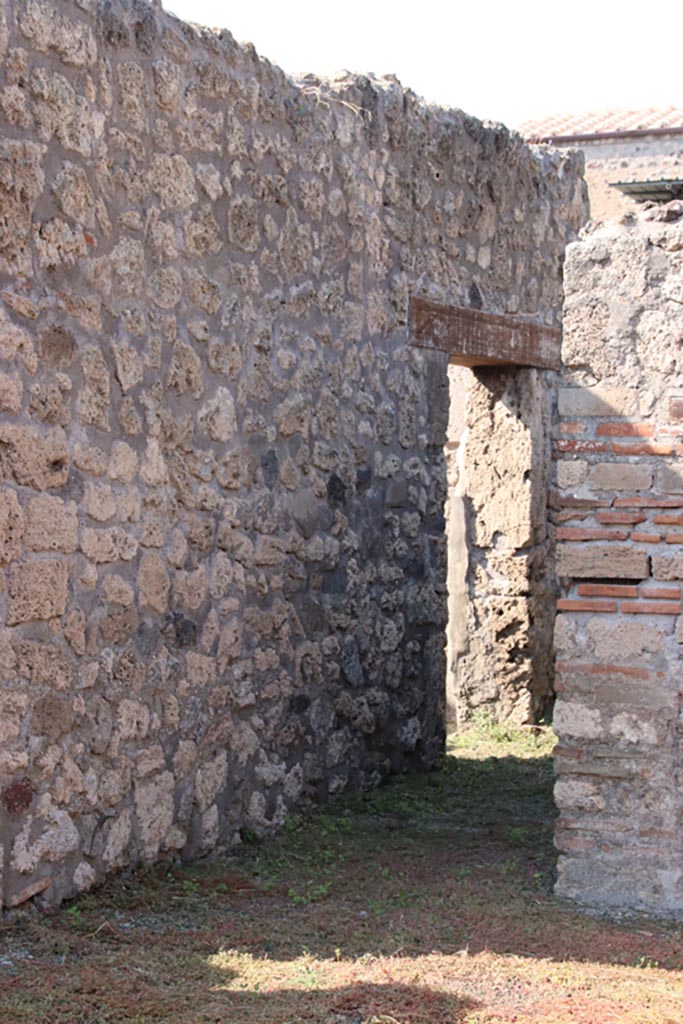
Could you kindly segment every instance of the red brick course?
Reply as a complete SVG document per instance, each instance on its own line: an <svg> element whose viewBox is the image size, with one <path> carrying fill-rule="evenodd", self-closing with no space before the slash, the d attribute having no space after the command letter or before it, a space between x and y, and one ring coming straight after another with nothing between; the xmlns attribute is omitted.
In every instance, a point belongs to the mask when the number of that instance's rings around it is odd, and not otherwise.
<svg viewBox="0 0 683 1024"><path fill-rule="evenodd" d="M628 539L629 531L625 529L611 529L572 527L559 527L557 530L557 540L575 540L579 541L602 540L614 540L619 541Z"/></svg>
<svg viewBox="0 0 683 1024"><path fill-rule="evenodd" d="M643 584L640 589L640 597L649 600L661 600L676 601L680 600L681 594L681 590L679 586L659 586L655 584ZM632 589L637 590L637 588Z"/></svg>
<svg viewBox="0 0 683 1024"><path fill-rule="evenodd" d="M621 611L626 614L676 615L680 614L681 610L681 605L680 601L675 603L644 601L624 601L621 605Z"/></svg>
<svg viewBox="0 0 683 1024"><path fill-rule="evenodd" d="M578 509L593 508L609 508L612 504L612 499L606 499L594 497L576 497L572 495L562 495L556 497L555 501L558 507L563 508L574 508ZM683 507L683 501L680 506Z"/></svg>
<svg viewBox="0 0 683 1024"><path fill-rule="evenodd" d="M558 440L556 443L557 450L561 452L584 453L599 453L608 451L608 446L606 442L602 442L591 440Z"/></svg>
<svg viewBox="0 0 683 1024"><path fill-rule="evenodd" d="M647 443L636 443L628 444L611 442L610 449L613 454L626 456L641 455L665 456L674 454L675 447L673 442Z"/></svg>
<svg viewBox="0 0 683 1024"><path fill-rule="evenodd" d="M590 518L590 511L583 512L576 510L565 510L554 513L554 520L557 522L564 522L574 520L582 521Z"/></svg>
<svg viewBox="0 0 683 1024"><path fill-rule="evenodd" d="M647 516L644 513L619 511L596 512L595 517L598 522L602 524L637 524L647 520Z"/></svg>
<svg viewBox="0 0 683 1024"><path fill-rule="evenodd" d="M591 583L583 583L578 585L578 592L580 596L585 597L593 596L606 597L613 597L638 598L638 587L634 585L601 584Z"/></svg>
<svg viewBox="0 0 683 1024"><path fill-rule="evenodd" d="M557 603L558 611L563 611L603 613L609 613L617 611L619 603L615 600L588 600L566 599L559 599Z"/></svg>
<svg viewBox="0 0 683 1024"><path fill-rule="evenodd" d="M613 664L570 662L557 662L556 666L557 672L564 672L572 674L605 675L619 674L627 677L645 681L650 679L651 674L648 670L637 667Z"/></svg>
<svg viewBox="0 0 683 1024"><path fill-rule="evenodd" d="M638 424L622 422L603 422L598 425L597 430L597 436L625 436L652 437L654 434L654 425L642 423Z"/></svg>
<svg viewBox="0 0 683 1024"><path fill-rule="evenodd" d="M558 428L558 432L562 434L576 434L585 432L587 426L583 423L577 422L562 422Z"/></svg>
<svg viewBox="0 0 683 1024"><path fill-rule="evenodd" d="M649 498L641 496L637 496L627 497L623 496L617 497L614 501L614 508L626 507L637 508L683 508L683 495L673 498L660 497L656 498Z"/></svg>

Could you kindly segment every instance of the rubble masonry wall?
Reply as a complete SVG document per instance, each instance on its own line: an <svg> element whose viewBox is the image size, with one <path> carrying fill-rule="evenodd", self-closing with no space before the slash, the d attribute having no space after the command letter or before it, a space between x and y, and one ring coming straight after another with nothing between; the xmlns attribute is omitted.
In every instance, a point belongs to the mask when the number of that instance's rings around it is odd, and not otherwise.
<svg viewBox="0 0 683 1024"><path fill-rule="evenodd" d="M50 904L91 885L113 869L167 855L191 856L277 826L296 804L376 782L388 772L430 766L442 748L446 582L444 445L447 410L446 356L411 348L406 320L410 293L553 321L561 299L560 264L565 241L581 220L583 197L578 157L533 154L518 137L456 112L428 108L394 81L353 77L296 83L228 35L187 26L142 0L5 0L0 6L0 856L6 906L39 895Z"/></svg>

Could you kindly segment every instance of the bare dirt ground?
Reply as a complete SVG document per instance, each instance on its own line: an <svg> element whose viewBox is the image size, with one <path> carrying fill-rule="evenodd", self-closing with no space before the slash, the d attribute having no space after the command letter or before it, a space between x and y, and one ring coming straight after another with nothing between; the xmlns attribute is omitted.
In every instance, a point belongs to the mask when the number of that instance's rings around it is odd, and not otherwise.
<svg viewBox="0 0 683 1024"><path fill-rule="evenodd" d="M125 876L47 916L32 909L7 920L0 926L0 1023L9 1024L345 1024L680 1024L683 1019L683 926L640 919L617 923L578 912L553 898L552 791L551 732L513 731L482 724L449 746L449 756L429 776L396 778L376 792L342 799L304 819L293 819L279 837L259 842L247 835L241 850L191 866L164 865Z"/></svg>

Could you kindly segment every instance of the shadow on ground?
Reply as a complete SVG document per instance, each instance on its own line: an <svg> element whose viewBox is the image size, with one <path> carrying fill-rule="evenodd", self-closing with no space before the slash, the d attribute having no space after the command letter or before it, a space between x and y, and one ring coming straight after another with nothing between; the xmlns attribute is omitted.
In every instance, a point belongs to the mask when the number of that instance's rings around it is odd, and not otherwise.
<svg viewBox="0 0 683 1024"><path fill-rule="evenodd" d="M234 1016L229 1019L236 1023L245 1020L260 1020L262 1014L272 1009L272 1002L277 1001L277 1010L283 1022L320 1021L326 1024L394 1024L398 1022L438 1022L442 1024L464 1024L480 1004L472 1000L436 991L426 986L413 986L388 982L382 985L362 983L321 991L281 990L260 996L252 993L231 994L226 1004Z"/></svg>

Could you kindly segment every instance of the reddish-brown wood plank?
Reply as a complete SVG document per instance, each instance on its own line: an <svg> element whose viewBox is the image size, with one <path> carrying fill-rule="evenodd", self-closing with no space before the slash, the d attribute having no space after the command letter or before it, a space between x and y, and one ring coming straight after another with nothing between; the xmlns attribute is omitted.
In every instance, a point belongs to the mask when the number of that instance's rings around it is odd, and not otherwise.
<svg viewBox="0 0 683 1024"><path fill-rule="evenodd" d="M419 297L412 297L410 312L412 343L416 346L446 351L454 363L471 367L491 365L528 366L556 370L561 364L561 331L557 328L518 319L514 317L488 313L472 309L441 304Z"/></svg>

